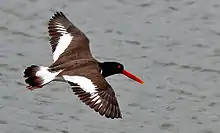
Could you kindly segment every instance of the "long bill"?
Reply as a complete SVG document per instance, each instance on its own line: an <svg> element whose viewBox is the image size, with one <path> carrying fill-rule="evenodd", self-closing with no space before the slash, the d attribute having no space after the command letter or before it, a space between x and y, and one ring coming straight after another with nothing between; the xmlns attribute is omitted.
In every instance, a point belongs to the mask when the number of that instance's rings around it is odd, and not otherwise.
<svg viewBox="0 0 220 133"><path fill-rule="evenodd" d="M144 84L144 83L141 79L136 76L125 70L123 70L122 73L123 74L132 79L142 84Z"/></svg>

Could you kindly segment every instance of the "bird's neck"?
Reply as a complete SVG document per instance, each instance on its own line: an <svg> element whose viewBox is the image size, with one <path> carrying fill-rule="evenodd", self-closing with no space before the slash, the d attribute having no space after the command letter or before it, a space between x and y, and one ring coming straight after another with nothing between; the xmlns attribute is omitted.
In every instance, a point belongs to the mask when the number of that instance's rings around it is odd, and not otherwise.
<svg viewBox="0 0 220 133"><path fill-rule="evenodd" d="M106 62L100 63L99 61L99 66L101 69L101 75L102 73L103 77L107 77L113 75L111 69L110 65L111 66L110 64L109 66L110 62Z"/></svg>

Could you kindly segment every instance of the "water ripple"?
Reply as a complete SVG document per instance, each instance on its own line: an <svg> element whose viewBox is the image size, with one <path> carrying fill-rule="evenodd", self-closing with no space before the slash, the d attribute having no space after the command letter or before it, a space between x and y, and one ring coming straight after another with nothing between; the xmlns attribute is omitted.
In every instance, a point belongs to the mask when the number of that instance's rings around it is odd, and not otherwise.
<svg viewBox="0 0 220 133"><path fill-rule="evenodd" d="M5 120L0 120L0 124L4 125L9 123Z"/></svg>
<svg viewBox="0 0 220 133"><path fill-rule="evenodd" d="M125 40L125 43L136 45L140 45L141 43L141 42L134 40Z"/></svg>
<svg viewBox="0 0 220 133"><path fill-rule="evenodd" d="M153 3L151 2L147 2L149 3L142 3L139 5L137 6L140 7L144 8L152 6Z"/></svg>

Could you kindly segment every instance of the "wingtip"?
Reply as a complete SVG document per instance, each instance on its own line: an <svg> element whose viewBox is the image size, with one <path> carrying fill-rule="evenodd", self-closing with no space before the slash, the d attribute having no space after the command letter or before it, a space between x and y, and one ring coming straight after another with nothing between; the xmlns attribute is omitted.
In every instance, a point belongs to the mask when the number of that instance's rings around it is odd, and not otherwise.
<svg viewBox="0 0 220 133"><path fill-rule="evenodd" d="M54 14L54 16L64 16L64 13L61 11L56 11Z"/></svg>
<svg viewBox="0 0 220 133"><path fill-rule="evenodd" d="M122 119L122 118L121 114L120 116L116 116L110 117L108 118L114 119L118 119L118 120Z"/></svg>
<svg viewBox="0 0 220 133"><path fill-rule="evenodd" d="M56 18L59 17L65 17L64 13L61 11L56 11L50 19L50 21L48 22L50 22Z"/></svg>

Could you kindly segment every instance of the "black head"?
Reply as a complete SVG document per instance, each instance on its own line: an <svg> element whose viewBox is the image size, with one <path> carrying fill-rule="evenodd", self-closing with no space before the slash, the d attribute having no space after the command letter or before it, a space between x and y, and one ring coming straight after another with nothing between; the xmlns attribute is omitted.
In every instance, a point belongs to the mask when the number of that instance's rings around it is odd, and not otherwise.
<svg viewBox="0 0 220 133"><path fill-rule="evenodd" d="M123 69L124 71L124 66L121 64L117 62L106 62L102 63L99 63L99 65L102 70L102 72L101 72L104 77L107 77L115 74L119 74L122 73Z"/></svg>
<svg viewBox="0 0 220 133"><path fill-rule="evenodd" d="M141 79L136 76L125 70L123 65L121 63L115 62L105 62L103 63L99 63L99 65L101 69L101 75L102 73L103 77L107 77L115 74L123 74L128 77L142 84L144 83Z"/></svg>

